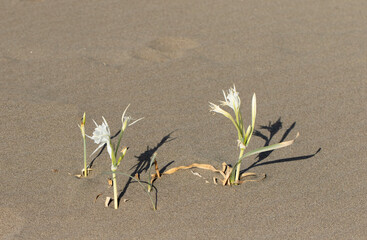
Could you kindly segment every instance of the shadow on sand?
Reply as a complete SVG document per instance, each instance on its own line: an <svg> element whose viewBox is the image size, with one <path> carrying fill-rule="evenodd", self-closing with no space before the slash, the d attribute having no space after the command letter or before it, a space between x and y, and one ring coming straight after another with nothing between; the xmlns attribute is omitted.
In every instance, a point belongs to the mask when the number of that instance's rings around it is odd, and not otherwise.
<svg viewBox="0 0 367 240"><path fill-rule="evenodd" d="M258 166L271 164L287 162L303 160L308 159L314 156L319 152L321 151L321 147L314 153L309 155L305 155L296 157L286 158L276 160L265 162L262 161L264 160L270 156L270 155L274 150L266 152L260 153L258 156L258 160L256 161L247 168L242 170L241 173L247 172L249 170ZM260 126L260 129L264 129L265 130L269 133L269 137L266 136L266 135L259 131L255 130L253 135L262 138L265 142L264 147L269 145L274 136L278 133L282 126L281 118L280 118L275 122L274 123L270 122L267 126ZM294 128L296 124L296 122L294 122L285 132L279 142L281 142L285 140L289 134Z"/></svg>
<svg viewBox="0 0 367 240"><path fill-rule="evenodd" d="M151 158L156 151L163 145L167 143L176 139L171 137L174 131L173 131L162 138L161 140L155 147L151 148L147 145L147 150L138 156L134 156L137 158L137 162L130 170L134 169L130 175L131 176L140 175L143 171L147 172L148 171ZM130 184L136 182L132 179L130 177L122 190L119 195L118 202L123 197L127 190ZM152 186L155 191L155 204L157 207L158 196L157 198L158 193L158 189L153 186ZM161 172L164 172L166 168L174 162L175 161L171 161L160 169ZM148 182L140 181L143 183L147 183Z"/></svg>

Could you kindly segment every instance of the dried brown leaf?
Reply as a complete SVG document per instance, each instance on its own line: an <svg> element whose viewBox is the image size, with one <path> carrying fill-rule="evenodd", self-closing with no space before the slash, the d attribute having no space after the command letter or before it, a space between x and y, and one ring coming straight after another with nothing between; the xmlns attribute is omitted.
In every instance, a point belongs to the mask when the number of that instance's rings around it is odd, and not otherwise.
<svg viewBox="0 0 367 240"><path fill-rule="evenodd" d="M213 165L207 164L202 164L194 163L188 166L181 166L169 169L161 175L169 175L174 173L179 170L184 169L198 168L208 170L210 170L214 172L221 172L212 166Z"/></svg>
<svg viewBox="0 0 367 240"><path fill-rule="evenodd" d="M110 202L111 202L111 197L106 197L105 203L105 207L108 207Z"/></svg>
<svg viewBox="0 0 367 240"><path fill-rule="evenodd" d="M189 171L194 175L199 177L202 178L202 176L197 172L195 172L191 170Z"/></svg>
<svg viewBox="0 0 367 240"><path fill-rule="evenodd" d="M156 174L158 178L161 178L161 175L159 170L157 161L155 159L154 161Z"/></svg>
<svg viewBox="0 0 367 240"><path fill-rule="evenodd" d="M223 187L224 185L228 185L230 186L231 184L229 180L231 174L233 170L234 169L230 167L225 163L222 164L225 170L223 171L224 177L224 179L222 181Z"/></svg>
<svg viewBox="0 0 367 240"><path fill-rule="evenodd" d="M107 179L109 187L107 188L109 188L113 186L113 182L111 178L109 178Z"/></svg>
<svg viewBox="0 0 367 240"><path fill-rule="evenodd" d="M236 182L239 184L241 184L247 182L256 182L264 180L266 178L266 174L262 174L262 176L261 176L257 179L253 179L243 180L241 179L249 176L258 176L258 174L254 173L245 173L241 175L240 179L241 180Z"/></svg>
<svg viewBox="0 0 367 240"><path fill-rule="evenodd" d="M256 176L257 174L256 173L252 173L248 172L249 173L245 173L241 174L240 179L245 177L252 176Z"/></svg>
<svg viewBox="0 0 367 240"><path fill-rule="evenodd" d="M140 176L139 173L136 173L135 176L136 179L140 180Z"/></svg>
<svg viewBox="0 0 367 240"><path fill-rule="evenodd" d="M228 163L223 162L222 165L222 170L217 170L216 168L209 164L204 164L194 163L188 166L181 166L173 168L170 169L162 173L161 175L169 175L174 173L178 171L178 170L182 170L194 168L198 168L206 170L208 170L219 173L222 175L223 179L219 179L222 183L223 186L228 185L230 186L231 184L229 179L231 174L233 170L234 169L227 164ZM265 173L263 177L259 179L255 179L243 180L241 179L250 176L257 176L257 174L253 173L243 173L240 177L240 181L235 182L235 184L239 184L250 181L259 181L263 180L266 176ZM156 167L156 174L151 174L151 183L156 179L158 178L159 171L157 168L157 164ZM213 177L213 181L215 185L217 185L219 180L215 177ZM197 176L202 177L200 174L191 170L191 173Z"/></svg>
<svg viewBox="0 0 367 240"><path fill-rule="evenodd" d="M104 194L102 193L98 194L95 198L95 199L94 203L96 203L97 199L102 195Z"/></svg>

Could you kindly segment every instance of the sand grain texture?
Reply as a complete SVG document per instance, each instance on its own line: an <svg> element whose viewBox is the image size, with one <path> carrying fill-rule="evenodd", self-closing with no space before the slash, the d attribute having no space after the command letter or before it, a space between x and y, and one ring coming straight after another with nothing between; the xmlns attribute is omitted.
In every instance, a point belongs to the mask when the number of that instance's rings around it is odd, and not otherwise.
<svg viewBox="0 0 367 240"><path fill-rule="evenodd" d="M0 179L2 190L0 201L0 238L5 239L367 239L367 170L365 144L366 140L367 64L367 3L363 1L262 1L254 0L236 1L169 1L83 0L79 1L23 0L5 0L0 3L0 130L2 136L0 143ZM118 177L118 188L123 194L119 210L104 207L105 197L113 195L104 172L110 170L110 161L105 149L93 163L91 176L86 180L73 177L83 167L82 139L77 125L83 113L87 113L86 133L91 135L94 128L93 119L100 123L104 115L114 135L119 130L121 114L130 102L129 113L135 118L146 117L126 131L123 142L130 149L119 170L135 175L138 171L144 180L148 158L156 151L159 166L168 168L197 163L211 164L220 169L221 162L234 163L238 153L235 128L223 116L210 114L208 103L222 100L222 89L228 89L234 82L239 89L246 126L250 121L251 95L256 91L258 108L256 128L261 134L252 138L249 149L291 139L300 131L297 142L290 147L246 159L242 169L269 176L263 181L245 184L239 187L225 187L205 183L205 179L212 179L214 173L195 169L202 177L195 176L187 169L156 181L153 197L157 199L158 211L153 212L149 201L139 185L122 176ZM88 156L97 145L87 141ZM103 192L102 196L94 203L96 196Z"/></svg>

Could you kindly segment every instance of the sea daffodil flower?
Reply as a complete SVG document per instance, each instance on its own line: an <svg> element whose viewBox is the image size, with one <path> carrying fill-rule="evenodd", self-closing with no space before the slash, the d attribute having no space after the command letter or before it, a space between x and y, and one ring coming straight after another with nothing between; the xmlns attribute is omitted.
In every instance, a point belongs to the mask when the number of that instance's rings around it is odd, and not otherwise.
<svg viewBox="0 0 367 240"><path fill-rule="evenodd" d="M87 136L95 142L95 143L99 145L96 150L92 154L92 155L102 147L106 144L107 146L107 150L111 159L111 166L113 186L114 196L114 208L117 209L118 207L118 198L117 191L116 174L117 168L120 163L126 154L127 150L127 147L123 148L120 154L120 157L116 160L117 153L121 142L122 136L127 127L132 125L143 118L137 120L130 124L131 117L125 117L125 114L129 106L128 106L123 113L121 120L122 120L122 126L120 131L119 138L118 142L116 146L116 150L115 152L114 147L111 142L111 134L109 126L107 122L103 116L102 117L103 121L101 125L99 125L94 121L96 127L94 131L92 136Z"/></svg>
<svg viewBox="0 0 367 240"><path fill-rule="evenodd" d="M129 104L124 111L121 118L122 126L120 132L118 141L117 146L115 150L115 154L116 156L120 145L120 144L123 134L127 127L130 126L143 119L144 118L140 118L136 120L131 123L130 122L132 119L133 118L129 116L125 116L127 109L129 108L130 104Z"/></svg>
<svg viewBox="0 0 367 240"><path fill-rule="evenodd" d="M223 106L227 106L233 109L235 112L239 110L241 104L241 100L240 99L239 94L236 90L235 85L231 88L229 89L227 95L223 89L223 93L225 101L221 101L221 102Z"/></svg>
<svg viewBox="0 0 367 240"><path fill-rule="evenodd" d="M241 100L240 99L239 94L236 90L235 85L228 90L227 94L223 90L224 101L220 101L222 106L228 106L234 111L235 117L234 119L229 113L224 110L218 105L210 103L210 111L221 114L230 119L235 126L237 130L238 134L238 138L237 143L240 148L240 152L239 157L231 173L229 181L230 181L230 184L236 184L240 182L240 168L243 157L244 158L251 155L276 149L291 145L295 141L293 140L276 144L257 149L250 152L244 154L244 152L247 148L255 127L256 111L256 95L254 94L252 98L252 122L245 132L242 115L240 111ZM298 133L296 137L298 137Z"/></svg>
<svg viewBox="0 0 367 240"><path fill-rule="evenodd" d="M96 152L102 147L106 144L107 144L107 150L109 154L111 159L112 159L112 154L111 156L112 150L110 140L111 135L110 130L108 124L103 116L102 115L103 121L101 125L99 125L93 120L96 126L96 127L93 133L93 136L89 136L87 135L90 139L94 140L95 143L99 145L91 155L92 155Z"/></svg>

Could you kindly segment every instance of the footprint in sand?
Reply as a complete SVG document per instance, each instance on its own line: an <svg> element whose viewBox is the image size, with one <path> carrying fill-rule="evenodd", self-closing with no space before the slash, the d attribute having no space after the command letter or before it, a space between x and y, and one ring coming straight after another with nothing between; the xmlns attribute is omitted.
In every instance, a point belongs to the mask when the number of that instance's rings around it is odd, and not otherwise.
<svg viewBox="0 0 367 240"><path fill-rule="evenodd" d="M20 233L24 223L24 219L21 216L15 209L4 207L0 207L0 213L1 211L0 217L0 221L1 225L0 230L0 238L3 239L14 239L15 236Z"/></svg>
<svg viewBox="0 0 367 240"><path fill-rule="evenodd" d="M186 51L195 48L199 46L199 44L193 40L186 38L163 37L152 41L145 47L135 51L133 56L136 58L154 62L162 62L167 61L172 59L176 59L184 56Z"/></svg>
<svg viewBox="0 0 367 240"><path fill-rule="evenodd" d="M45 0L17 0L20 2L42 2Z"/></svg>
<svg viewBox="0 0 367 240"><path fill-rule="evenodd" d="M120 66L124 64L130 60L131 58L128 53L129 52L120 49L112 48L104 48L100 47L102 48L87 49L86 48L84 52L81 53L85 56L90 60L96 63L99 63L104 65L115 66Z"/></svg>

